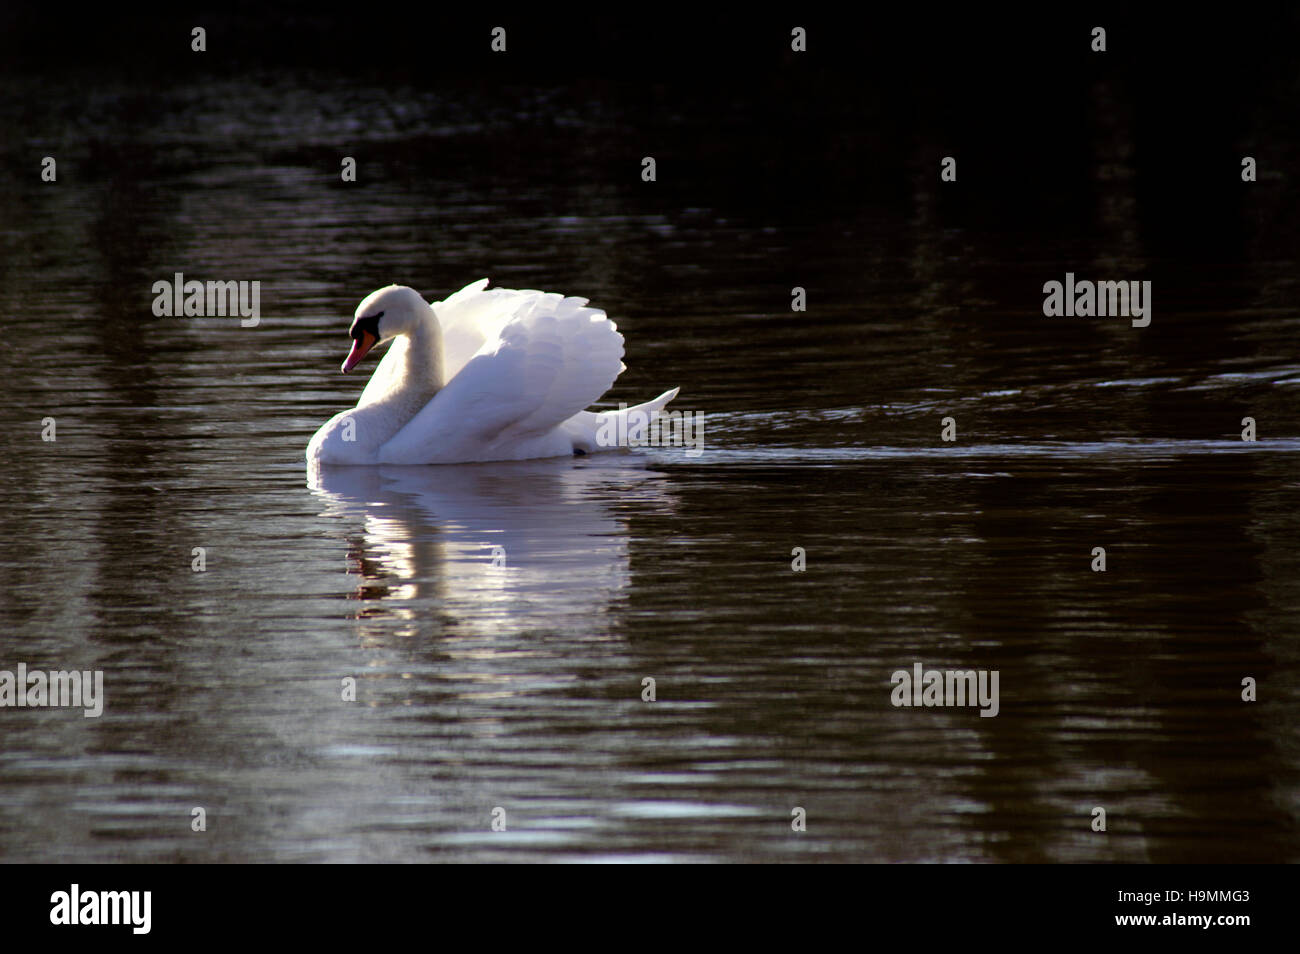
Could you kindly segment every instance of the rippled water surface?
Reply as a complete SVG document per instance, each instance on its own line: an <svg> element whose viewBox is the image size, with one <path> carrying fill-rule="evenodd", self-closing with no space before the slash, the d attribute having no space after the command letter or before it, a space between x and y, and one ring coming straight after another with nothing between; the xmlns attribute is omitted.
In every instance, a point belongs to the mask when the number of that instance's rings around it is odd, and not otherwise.
<svg viewBox="0 0 1300 954"><path fill-rule="evenodd" d="M781 178L785 156L801 188L818 177L814 159L787 145L733 182L712 144L752 135L743 106L722 119L659 103L670 139L657 192L639 180L641 102L594 90L471 91L336 85L323 74L268 72L257 77L149 86L15 80L4 108L6 187L0 198L0 372L4 376L0 668L103 669L108 703L99 720L66 710L0 709L0 858L10 861L834 860L839 861L1300 861L1300 373L1294 227L1252 205L1227 235L1172 238L1142 218L1141 183L1121 173L1082 179L1078 216L1052 228L976 200L956 208L939 195L926 140L891 145L902 187L841 201L883 133L862 129L831 155L831 183L803 195ZM316 426L357 399L364 379L338 374L352 308L372 288L399 281L437 299L483 275L498 284L576 293L607 309L627 337L627 368L603 407L682 387L677 406L707 415L703 455L671 448L516 464L305 472L303 450ZM1065 274L1155 280L1154 322L1043 318L1041 284ZM180 270L189 278L261 281L262 321L153 318L151 284ZM1000 710L892 707L890 673L914 665L1000 672ZM1083 133L1098 162L1112 160L1129 133L1097 114ZM57 185L26 173L47 152L60 156ZM359 157L359 183L338 182L340 156ZM794 285L808 289L808 311L790 312ZM1257 679L1259 702L1240 701L1242 678ZM1241 441L1242 417L1256 418L1260 440ZM193 807L207 809L207 832L190 832ZM1108 811L1107 834L1090 831L1095 806ZM792 808L807 809L807 832L791 831ZM356 703L340 700L343 678L356 678ZM1096 546L1107 549L1106 573L1090 570ZM939 440L948 415L958 440Z"/></svg>

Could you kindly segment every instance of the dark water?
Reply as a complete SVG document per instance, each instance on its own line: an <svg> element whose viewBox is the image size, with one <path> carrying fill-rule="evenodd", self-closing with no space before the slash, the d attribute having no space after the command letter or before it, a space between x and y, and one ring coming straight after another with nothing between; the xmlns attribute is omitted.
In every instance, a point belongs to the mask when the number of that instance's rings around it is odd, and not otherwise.
<svg viewBox="0 0 1300 954"><path fill-rule="evenodd" d="M854 99L863 123L789 118L804 144L760 129L789 103L713 111L635 87L526 84L493 89L345 82L318 70L268 70L163 83L10 75L3 107L5 187L0 193L0 370L10 395L0 408L7 479L0 483L0 668L103 669L108 703L99 720L72 710L0 709L0 858L6 861L734 860L1155 862L1300 861L1300 438L1295 185L1276 169L1296 148L1263 105L1242 120L1242 137L1273 146L1260 182L1190 198L1163 192L1134 81L1078 79L1079 124L1060 183L1034 171L1017 199L965 182L943 194L933 127ZM682 387L677 406L707 415L702 456L671 448L520 464L335 471L309 487L301 455L316 426L357 397L364 381L337 372L355 302L386 282L409 283L436 299L479 277L592 298L627 334L627 369L603 407ZM1153 323L1042 317L1042 285L1065 275L1154 281ZM261 281L262 320L153 318L151 284L179 271L190 278ZM1000 672L1000 710L892 707L890 674L915 664ZM640 158L660 149L660 182L640 182ZM58 156L58 183L38 181L42 155ZM359 182L337 180L343 155L358 157ZM790 312L793 286L808 289L808 311ZM1258 702L1240 701L1242 678L1258 680ZM1259 441L1241 441L1242 417L1256 418ZM207 809L208 831L189 830L193 807ZM340 701L342 678L357 679L357 702ZM807 832L791 831L792 808L807 809ZM956 419L957 441L939 440L943 417ZM1090 830L1096 806L1107 809L1108 832ZM1095 546L1106 547L1107 572L1090 570ZM41 441L43 418L57 420L57 441Z"/></svg>

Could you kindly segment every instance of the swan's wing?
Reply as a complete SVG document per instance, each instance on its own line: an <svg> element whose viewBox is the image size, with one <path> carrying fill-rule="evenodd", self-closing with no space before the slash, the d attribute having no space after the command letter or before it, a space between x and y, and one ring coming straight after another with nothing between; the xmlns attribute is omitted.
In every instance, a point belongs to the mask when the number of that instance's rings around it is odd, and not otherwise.
<svg viewBox="0 0 1300 954"><path fill-rule="evenodd" d="M602 310L585 307L587 300L529 291L513 293L513 314L505 318L497 335L486 341L437 395L380 450L380 461L394 463L424 463L450 459L473 459L526 438L546 433L598 399L622 371L623 337Z"/></svg>
<svg viewBox="0 0 1300 954"><path fill-rule="evenodd" d="M441 330L443 349L443 371L445 380L450 380L482 346L490 333L494 336L501 328L489 328L487 319L491 318L494 298L483 292L489 280L484 278L470 284L443 300L433 305Z"/></svg>
<svg viewBox="0 0 1300 954"><path fill-rule="evenodd" d="M451 381L487 342L496 340L507 323L513 320L525 309L535 306L541 298L559 304L562 300L576 302L580 306L588 304L585 298L564 299L558 294L547 295L539 291L498 288L487 289L488 278L471 283L433 306L442 331L444 380Z"/></svg>

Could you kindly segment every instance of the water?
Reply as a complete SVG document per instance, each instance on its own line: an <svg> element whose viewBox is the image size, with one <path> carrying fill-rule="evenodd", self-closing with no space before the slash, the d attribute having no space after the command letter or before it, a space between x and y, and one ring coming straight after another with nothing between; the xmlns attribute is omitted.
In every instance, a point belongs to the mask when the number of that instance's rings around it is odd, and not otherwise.
<svg viewBox="0 0 1300 954"><path fill-rule="evenodd" d="M761 135L743 103L717 129L708 113L608 89L444 90L336 81L323 72L267 70L250 78L202 77L166 85L10 78L1 150L12 168L57 153L57 186L25 173L0 195L0 372L6 382L0 667L103 669L107 711L7 709L0 714L0 858L6 861L1300 861L1300 784L1300 433L1294 226L1265 207L1295 198L1284 189L1207 228L1195 253L1156 226L1142 183L1111 172L1066 183L1085 217L1052 232L1031 193L1003 214L976 190L955 205L929 173L929 140L861 130L843 153L766 139L760 168L729 182L727 143ZM582 294L609 311L627 337L627 369L603 407L682 387L677 407L706 413L705 453L670 448L519 464L332 472L310 483L301 455L315 427L358 396L365 377L339 375L352 307L375 286L404 281L436 299L485 274L498 284ZM1155 277L1154 322L1043 318L1040 286L1069 270L1095 278ZM262 320L153 318L151 284L179 270L194 278L262 281ZM889 675L914 665L1000 671L1000 711L894 708ZM639 178L638 117L658 117L682 166L654 193ZM1098 156L1122 155L1127 135L1098 112L1081 134ZM907 188L861 172L871 149L887 149ZM338 182L340 155L359 157L359 183ZM799 193L818 173L814 156L829 155L828 186ZM808 312L790 312L792 286L808 288ZM1242 678L1258 680L1259 702L1240 702ZM1090 831L1094 806L1108 810L1108 833ZM1259 442L1240 440L1243 416L1258 421ZM944 416L956 419L957 442L939 440ZM207 832L189 830L194 807L207 810ZM1107 572L1090 570L1095 546L1107 548ZM793 808L807 809L807 832L791 831ZM56 419L57 441L40 440L43 418Z"/></svg>

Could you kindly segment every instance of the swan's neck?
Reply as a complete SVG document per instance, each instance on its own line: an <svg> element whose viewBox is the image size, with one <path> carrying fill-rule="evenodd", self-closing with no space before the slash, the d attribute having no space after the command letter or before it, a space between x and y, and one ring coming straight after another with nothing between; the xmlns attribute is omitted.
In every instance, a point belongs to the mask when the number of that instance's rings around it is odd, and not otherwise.
<svg viewBox="0 0 1300 954"><path fill-rule="evenodd" d="M442 336L440 326L431 307L426 319L416 324L415 329L405 336L407 348L404 358L405 382L408 386L418 388L425 399L421 406L434 396L444 385L443 374Z"/></svg>
<svg viewBox="0 0 1300 954"><path fill-rule="evenodd" d="M390 347L390 352L381 364L390 364L392 370L378 369L371 383L377 390L372 399L363 393L361 404L373 403L385 406L399 427L411 419L428 404L443 386L442 334L436 317L430 308L427 319L418 323L412 330L398 336Z"/></svg>

